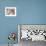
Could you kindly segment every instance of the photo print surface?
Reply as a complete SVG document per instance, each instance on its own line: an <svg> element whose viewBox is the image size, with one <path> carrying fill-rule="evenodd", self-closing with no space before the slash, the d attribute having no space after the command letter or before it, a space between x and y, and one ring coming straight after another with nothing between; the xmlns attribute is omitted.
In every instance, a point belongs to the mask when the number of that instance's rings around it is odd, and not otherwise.
<svg viewBox="0 0 46 46"><path fill-rule="evenodd" d="M16 7L5 7L5 16L16 16Z"/></svg>

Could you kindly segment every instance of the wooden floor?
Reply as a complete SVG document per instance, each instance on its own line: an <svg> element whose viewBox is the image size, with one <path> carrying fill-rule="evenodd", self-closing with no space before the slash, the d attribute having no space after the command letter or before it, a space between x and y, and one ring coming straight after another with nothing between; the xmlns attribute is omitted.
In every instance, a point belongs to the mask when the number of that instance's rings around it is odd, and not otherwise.
<svg viewBox="0 0 46 46"><path fill-rule="evenodd" d="M19 46L46 46L46 42L44 41L36 41L32 42L31 40L25 41L27 40L22 40L21 39L20 44Z"/></svg>
<svg viewBox="0 0 46 46"><path fill-rule="evenodd" d="M19 44L12 45L15 46L46 46L46 42L44 41L38 41L32 42L31 40L25 41L27 40L21 40ZM0 44L0 46L8 46L8 44ZM11 45L10 44L10 46L11 46Z"/></svg>

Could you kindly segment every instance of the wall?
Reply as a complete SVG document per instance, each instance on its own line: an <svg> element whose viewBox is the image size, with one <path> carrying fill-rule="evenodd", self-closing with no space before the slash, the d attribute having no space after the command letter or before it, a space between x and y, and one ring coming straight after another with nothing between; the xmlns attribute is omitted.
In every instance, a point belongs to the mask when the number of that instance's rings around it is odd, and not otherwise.
<svg viewBox="0 0 46 46"><path fill-rule="evenodd" d="M17 24L46 24L46 0L6 0L4 1L0 1L0 44L7 44L8 42L7 35L8 37L9 32L17 32L15 33L19 32L17 30ZM17 16L15 17L6 17L4 13L4 8L7 6L15 6L17 9ZM16 42L17 44L17 39Z"/></svg>

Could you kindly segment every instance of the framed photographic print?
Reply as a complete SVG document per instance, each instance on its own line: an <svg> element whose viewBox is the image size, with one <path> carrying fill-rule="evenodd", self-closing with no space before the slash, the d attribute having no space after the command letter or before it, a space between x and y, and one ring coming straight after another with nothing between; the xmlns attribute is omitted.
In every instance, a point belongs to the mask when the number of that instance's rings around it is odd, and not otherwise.
<svg viewBox="0 0 46 46"><path fill-rule="evenodd" d="M16 16L16 7L5 7L5 16Z"/></svg>

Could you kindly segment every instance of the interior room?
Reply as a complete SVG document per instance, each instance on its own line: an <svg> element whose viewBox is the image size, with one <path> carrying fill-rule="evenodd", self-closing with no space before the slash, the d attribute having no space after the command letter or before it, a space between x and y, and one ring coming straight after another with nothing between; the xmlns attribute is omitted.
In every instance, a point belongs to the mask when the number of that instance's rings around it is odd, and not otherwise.
<svg viewBox="0 0 46 46"><path fill-rule="evenodd" d="M46 40L45 39L46 39L45 35L46 29L44 29L40 27L40 29L38 28L39 26L38 27L36 26L36 28L32 30L32 29L31 30L28 28L28 25L44 25L44 24L46 25L46 0L0 0L0 46L46 46ZM18 32L20 29L18 29L18 25L22 24L22 25L24 24L27 25L27 27L26 27L27 29L26 29L27 31L25 31L25 32L23 31L24 32L23 34L25 33L26 35L24 36L24 40L23 40L22 30L21 33L20 32L18 33ZM23 29L23 26L20 28ZM30 31L28 32L28 30ZM27 32L26 34L25 32ZM22 36L20 37L20 35ZM31 33L31 36L30 36ZM46 26L44 28L45 28ZM20 34L18 35L18 34ZM27 35L29 35L27 36ZM37 38L37 37L39 37ZM31 28L31 27L30 28ZM37 28L37 29L36 29ZM25 30L25 29L24 29ZM34 31L35 30L35 31ZM44 33L43 32L44 32ZM38 35L38 36L37 35ZM26 36L26 37L25 37ZM35 36L35 37L34 36ZM37 36L37 37L36 37ZM35 38L36 38L36 39Z"/></svg>

